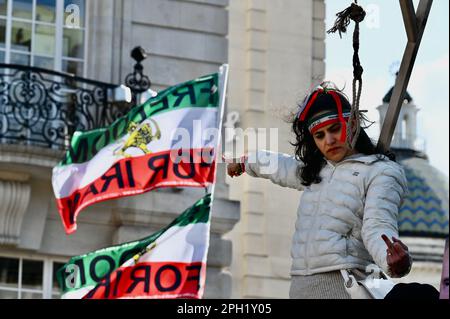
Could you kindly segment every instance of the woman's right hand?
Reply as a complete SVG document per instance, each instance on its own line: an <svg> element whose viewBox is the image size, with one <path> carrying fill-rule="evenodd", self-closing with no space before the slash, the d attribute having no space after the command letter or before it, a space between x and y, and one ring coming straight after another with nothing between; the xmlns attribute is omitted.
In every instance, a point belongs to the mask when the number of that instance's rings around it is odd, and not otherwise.
<svg viewBox="0 0 450 319"><path fill-rule="evenodd" d="M227 174L231 177L239 176L243 174L245 171L245 166L243 162L246 158L244 157L240 159L234 158L236 159L226 159L223 155L223 159L227 164Z"/></svg>
<svg viewBox="0 0 450 319"><path fill-rule="evenodd" d="M243 174L243 171L240 163L228 163L227 166L227 172L230 177L232 177L239 176Z"/></svg>

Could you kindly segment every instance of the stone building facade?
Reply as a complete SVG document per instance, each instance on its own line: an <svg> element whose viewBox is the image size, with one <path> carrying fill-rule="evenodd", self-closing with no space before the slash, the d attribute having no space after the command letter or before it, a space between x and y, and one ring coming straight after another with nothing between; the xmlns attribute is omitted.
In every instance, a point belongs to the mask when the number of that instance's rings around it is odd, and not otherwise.
<svg viewBox="0 0 450 319"><path fill-rule="evenodd" d="M289 143L292 139L291 127L286 121L302 96L302 90L308 89L312 83L323 79L325 71L324 59L325 55L325 1L304 1L289 0L285 1L232 1L229 10L230 19L229 36L229 61L232 68L228 100L228 112L237 111L240 116L239 127L244 129L253 128L263 129L260 133L269 141L272 137L275 143L254 146L292 154L294 150ZM288 298L290 279L289 271L291 263L290 250L296 215L296 209L301 193L295 190L281 188L267 181L243 176L238 179L229 180L232 199L241 201L241 220L226 237L233 241L233 297L256 298ZM252 151L251 146L242 145L236 149ZM277 128L277 132L270 131L269 128Z"/></svg>
<svg viewBox="0 0 450 319"><path fill-rule="evenodd" d="M325 9L323 0L76 0L72 4L79 5L84 23L81 43L85 54L80 61L64 57L67 44L65 35L64 16L60 11L71 1L55 0L55 7L39 7L36 1L1 0L0 6L0 36L0 63L12 63L23 47L18 46L16 22L26 25L28 14L41 13L30 20L35 29L46 14L57 17L47 27L55 27L55 46L53 63L55 71L63 71L68 62L79 62L78 75L91 79L120 85L135 63L130 57L130 51L140 44L149 54L143 62L145 72L151 79L154 91L206 74L216 72L221 64L230 63L230 73L227 112L237 111L240 117L238 128L278 128L277 149L290 153L290 129L277 108L292 109L301 95L301 91L324 76ZM153 191L143 195L104 202L87 208L78 218L78 231L69 237L65 235L56 207L51 186L51 171L63 154L59 149L36 147L27 142L7 143L0 138L0 298L46 298L59 297L54 278L55 270L72 256L146 236L166 225L205 192L198 189L169 189ZM225 179L225 165L219 165L212 224L205 298L274 298L287 297L290 261L289 248L299 194L294 191L280 189L261 181L244 178L239 182ZM34 66L39 60L39 53L33 45L25 54ZM32 43L37 39L30 33Z"/></svg>

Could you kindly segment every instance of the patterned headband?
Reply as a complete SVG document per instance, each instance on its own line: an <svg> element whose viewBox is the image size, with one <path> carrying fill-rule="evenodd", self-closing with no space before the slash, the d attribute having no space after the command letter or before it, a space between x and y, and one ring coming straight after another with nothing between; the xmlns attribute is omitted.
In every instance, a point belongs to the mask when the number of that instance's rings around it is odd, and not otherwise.
<svg viewBox="0 0 450 319"><path fill-rule="evenodd" d="M322 114L308 121L308 130L309 130L311 134L313 134L318 130L322 128L331 124L337 123L341 120L339 120L339 115L335 112L330 111ZM347 121L351 114L352 113L348 112L347 113L343 113L343 118Z"/></svg>

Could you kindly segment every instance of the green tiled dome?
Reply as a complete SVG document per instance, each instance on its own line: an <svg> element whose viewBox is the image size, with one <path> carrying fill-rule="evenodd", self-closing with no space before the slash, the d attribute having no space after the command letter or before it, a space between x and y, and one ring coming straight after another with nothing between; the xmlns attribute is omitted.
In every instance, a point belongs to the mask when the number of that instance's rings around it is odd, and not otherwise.
<svg viewBox="0 0 450 319"><path fill-rule="evenodd" d="M448 179L436 169L430 165L426 159L414 157L399 162L403 165L408 182L409 193L400 209L399 220L399 227L400 235L407 236L424 237L443 238L448 237L449 231L449 204Z"/></svg>

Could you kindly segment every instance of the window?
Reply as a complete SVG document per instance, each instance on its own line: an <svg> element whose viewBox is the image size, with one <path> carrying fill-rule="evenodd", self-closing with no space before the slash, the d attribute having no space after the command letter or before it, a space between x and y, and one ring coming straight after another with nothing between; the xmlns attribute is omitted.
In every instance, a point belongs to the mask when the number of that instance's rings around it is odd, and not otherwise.
<svg viewBox="0 0 450 319"><path fill-rule="evenodd" d="M60 262L53 262L52 273L52 284L51 293L52 299L56 298L60 298L61 294L60 292L60 288L57 279L57 275L56 277L57 271L66 263Z"/></svg>
<svg viewBox="0 0 450 319"><path fill-rule="evenodd" d="M408 138L407 131L407 121L408 119L406 114L402 120L401 125L401 129L402 139L404 143L405 143Z"/></svg>
<svg viewBox="0 0 450 319"><path fill-rule="evenodd" d="M85 74L85 66L86 20L85 12L86 0L0 0L0 63L5 63L27 65L67 72L82 76Z"/></svg>
<svg viewBox="0 0 450 319"><path fill-rule="evenodd" d="M62 262L53 260L49 258L28 258L4 256L0 256L0 299L40 299L59 298L60 294L59 287L56 278L56 273L59 268L65 264Z"/></svg>

